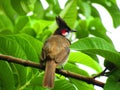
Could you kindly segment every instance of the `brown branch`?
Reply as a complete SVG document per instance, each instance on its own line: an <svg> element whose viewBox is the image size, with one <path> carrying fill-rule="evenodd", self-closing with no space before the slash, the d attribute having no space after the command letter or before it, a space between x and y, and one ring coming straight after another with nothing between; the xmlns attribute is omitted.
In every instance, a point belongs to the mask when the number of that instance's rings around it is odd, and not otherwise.
<svg viewBox="0 0 120 90"><path fill-rule="evenodd" d="M66 76L66 77L70 77L75 79L84 81L90 84L96 85L102 87L104 87L104 83L96 80L94 78L90 77L83 76L78 74L74 74L76 73L65 71L67 70L56 69L56 73ZM32 67L44 70L44 67L37 63L27 60L25 60L21 59L6 55L0 54L0 60L2 60L14 63L20 64L20 65Z"/></svg>

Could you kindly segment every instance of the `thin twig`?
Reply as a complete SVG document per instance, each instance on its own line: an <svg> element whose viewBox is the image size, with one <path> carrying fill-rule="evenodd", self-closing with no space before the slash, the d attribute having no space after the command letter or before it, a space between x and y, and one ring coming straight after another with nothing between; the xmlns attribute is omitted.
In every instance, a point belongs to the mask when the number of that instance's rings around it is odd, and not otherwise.
<svg viewBox="0 0 120 90"><path fill-rule="evenodd" d="M92 77L95 78L102 76L105 76L105 74L107 70L107 68L105 68L102 72Z"/></svg>
<svg viewBox="0 0 120 90"><path fill-rule="evenodd" d="M67 77L70 77L75 79L84 81L90 84L96 85L102 87L104 87L104 83L94 79L95 78L83 76L82 75L71 72L65 71L67 70L56 69L56 73L63 75ZM19 64L25 66L31 67L44 70L45 67L40 65L40 64L27 60L19 59L21 58L16 58L11 56L0 54L0 60L6 61Z"/></svg>

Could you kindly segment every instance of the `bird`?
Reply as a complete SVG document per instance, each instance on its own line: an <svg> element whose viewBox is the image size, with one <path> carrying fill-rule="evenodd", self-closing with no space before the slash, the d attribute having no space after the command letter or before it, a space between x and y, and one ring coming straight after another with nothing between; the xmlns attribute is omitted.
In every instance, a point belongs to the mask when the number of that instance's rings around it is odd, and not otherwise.
<svg viewBox="0 0 120 90"><path fill-rule="evenodd" d="M58 27L55 31L44 43L42 48L40 64L43 64L41 65L45 64L45 72L43 80L43 87L50 88L54 88L54 81L55 75L55 71L57 67L62 65L63 63L67 62L68 54L69 56L70 51L69 47L71 44L70 39L69 41L66 37L69 33L73 32L77 32L75 30L71 30L70 28L63 19L59 16L56 17L56 22L58 26Z"/></svg>

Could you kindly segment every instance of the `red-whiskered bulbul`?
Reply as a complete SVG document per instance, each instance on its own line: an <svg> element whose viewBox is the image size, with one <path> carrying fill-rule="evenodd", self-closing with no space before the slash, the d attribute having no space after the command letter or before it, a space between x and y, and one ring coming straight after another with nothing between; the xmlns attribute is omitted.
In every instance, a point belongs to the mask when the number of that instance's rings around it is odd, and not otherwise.
<svg viewBox="0 0 120 90"><path fill-rule="evenodd" d="M71 30L65 22L58 16L57 18L56 16L56 20L58 27L57 29L51 37L46 40L43 46L41 56L41 62L39 63L43 64L45 61L45 73L43 82L43 86L49 88L53 88L54 86L54 81L55 71L57 66L62 64L66 61L70 51L69 47L71 43L70 42L65 36L69 33L71 32L75 32L75 30Z"/></svg>

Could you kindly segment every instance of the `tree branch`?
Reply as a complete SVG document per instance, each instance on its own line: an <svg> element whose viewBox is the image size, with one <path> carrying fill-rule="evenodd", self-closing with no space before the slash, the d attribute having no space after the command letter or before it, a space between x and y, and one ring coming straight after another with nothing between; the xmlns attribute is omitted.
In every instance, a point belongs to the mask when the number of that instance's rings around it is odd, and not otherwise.
<svg viewBox="0 0 120 90"><path fill-rule="evenodd" d="M83 76L78 74L76 74L72 72L66 71L67 70L56 69L56 73L63 75L67 77L70 77L75 79L84 81L90 84L92 84L102 87L104 87L104 83L94 79L95 78ZM21 59L6 55L0 54L0 60L6 61L19 64L25 66L31 67L44 70L45 67L40 65L40 64L27 60L25 60Z"/></svg>

